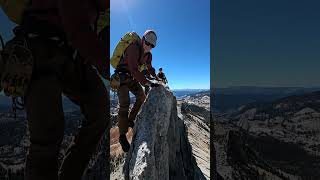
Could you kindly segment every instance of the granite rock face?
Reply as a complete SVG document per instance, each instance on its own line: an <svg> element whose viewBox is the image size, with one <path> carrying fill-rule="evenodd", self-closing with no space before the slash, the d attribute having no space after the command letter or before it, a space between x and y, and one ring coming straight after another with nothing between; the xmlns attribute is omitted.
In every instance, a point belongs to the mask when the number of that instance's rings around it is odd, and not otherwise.
<svg viewBox="0 0 320 180"><path fill-rule="evenodd" d="M134 128L133 140L124 165L123 170L126 179L135 180L141 179L166 180L182 180L206 179L197 165L195 159L192 154L192 150L188 138L184 122L178 117L177 110L177 102L171 91L161 86L160 87L154 88L150 91L148 97L136 119L136 124Z"/></svg>

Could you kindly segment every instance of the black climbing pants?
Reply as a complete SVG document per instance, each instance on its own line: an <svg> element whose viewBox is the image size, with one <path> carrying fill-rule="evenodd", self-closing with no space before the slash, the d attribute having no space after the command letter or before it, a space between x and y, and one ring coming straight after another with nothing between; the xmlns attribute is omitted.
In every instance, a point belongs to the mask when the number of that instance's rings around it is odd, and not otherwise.
<svg viewBox="0 0 320 180"><path fill-rule="evenodd" d="M88 163L109 123L109 94L101 79L95 70L89 65L82 63L80 59L73 60L69 54L65 52L64 48L58 47L56 43L39 39L34 39L30 41L30 47L33 53L35 60L35 68L30 86L25 97L25 104L30 134L30 146L26 161L25 179L30 180L57 180L59 168L58 165L58 155L60 147L64 134L64 117L62 99L62 94L66 95L69 99L79 106L86 119L79 130L73 142L67 152L60 168L59 179L80 179Z"/></svg>

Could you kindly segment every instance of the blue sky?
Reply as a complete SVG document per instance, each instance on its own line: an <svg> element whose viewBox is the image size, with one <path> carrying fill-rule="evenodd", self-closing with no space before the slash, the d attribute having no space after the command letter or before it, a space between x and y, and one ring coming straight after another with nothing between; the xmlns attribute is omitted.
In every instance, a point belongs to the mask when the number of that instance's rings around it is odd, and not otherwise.
<svg viewBox="0 0 320 180"><path fill-rule="evenodd" d="M237 86L290 86L313 87L320 85L320 73L319 69L320 65L320 25L319 21L320 17L320 2L315 0L304 1L292 0L266 0L262 1L250 0L214 0L212 11L213 19L213 42L212 85L216 87Z"/></svg>
<svg viewBox="0 0 320 180"><path fill-rule="evenodd" d="M121 37L128 31L135 31L141 36L146 29L152 28L157 32L158 38L158 44L156 48L152 50L153 56L153 65L157 71L159 67L163 68L169 81L169 85L171 89L182 89L186 88L193 89L204 88L208 89L210 85L210 0L201 0L196 2L192 0L176 0L172 1L168 0L149 1L145 0L111 0L111 47L110 51L113 52L114 48ZM0 9L0 21L1 25L0 32L6 40L12 37L11 27L15 24L10 22Z"/></svg>
<svg viewBox="0 0 320 180"><path fill-rule="evenodd" d="M6 41L12 38L13 34L11 29L15 26L15 24L11 22L8 18L4 13L2 9L0 7L0 33L4 40Z"/></svg>
<svg viewBox="0 0 320 180"><path fill-rule="evenodd" d="M153 57L153 65L157 71L161 66L169 81L169 85L171 89L210 89L210 0L201 0L197 1L191 0L159 0L155 1L141 0L111 0L111 24L110 43L111 47L110 52L112 53L117 43L124 34L129 31L136 31L141 37L145 30L150 28L155 30L158 36L157 48L152 49Z"/></svg>

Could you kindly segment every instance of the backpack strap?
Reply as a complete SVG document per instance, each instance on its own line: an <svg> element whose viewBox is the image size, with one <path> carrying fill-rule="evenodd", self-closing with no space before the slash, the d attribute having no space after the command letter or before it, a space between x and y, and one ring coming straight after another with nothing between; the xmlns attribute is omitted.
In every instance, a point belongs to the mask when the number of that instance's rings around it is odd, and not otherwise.
<svg viewBox="0 0 320 180"><path fill-rule="evenodd" d="M5 46L4 40L3 39L0 33L1 48L3 50Z"/></svg>

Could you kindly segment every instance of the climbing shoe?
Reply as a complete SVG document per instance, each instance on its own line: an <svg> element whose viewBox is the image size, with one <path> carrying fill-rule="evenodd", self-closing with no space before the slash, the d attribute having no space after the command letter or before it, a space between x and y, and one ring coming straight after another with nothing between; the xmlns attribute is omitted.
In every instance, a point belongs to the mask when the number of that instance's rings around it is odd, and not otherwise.
<svg viewBox="0 0 320 180"><path fill-rule="evenodd" d="M119 139L119 143L120 143L122 148L124 152L128 152L130 148L130 145L126 137L126 135L120 135Z"/></svg>
<svg viewBox="0 0 320 180"><path fill-rule="evenodd" d="M133 128L135 124L133 121L129 121L128 123L128 127L131 127L133 130Z"/></svg>

